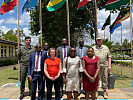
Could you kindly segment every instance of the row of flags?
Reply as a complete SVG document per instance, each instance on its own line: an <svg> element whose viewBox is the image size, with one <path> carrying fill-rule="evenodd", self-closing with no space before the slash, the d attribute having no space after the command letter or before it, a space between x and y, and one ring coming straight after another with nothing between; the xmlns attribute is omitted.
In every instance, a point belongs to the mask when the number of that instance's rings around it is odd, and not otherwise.
<svg viewBox="0 0 133 100"><path fill-rule="evenodd" d="M118 16L114 22L113 22L111 26L110 23L111 18L110 18L111 16L109 15L104 24L102 28L102 30L104 30L108 24L109 26L110 24L110 32L112 34L116 28L119 28L117 27L121 26L121 22L126 19L130 16L130 13L129 6L127 6L126 11L122 12L120 12ZM117 8L118 8L122 5L128 4L127 3L131 0L108 0L105 4L106 11L107 10L111 10ZM4 0L0 8L0 12L2 16L3 13L5 13L13 9L17 4L17 0ZM50 11L55 11L62 7L66 1L67 0L50 0L47 6L47 10ZM37 5L38 5L38 0L27 0L24 5L22 9L22 13L23 12L25 8L29 8L34 7ZM81 8L82 7L86 4L92 1L90 0L80 0L77 8Z"/></svg>
<svg viewBox="0 0 133 100"><path fill-rule="evenodd" d="M128 3L130 1L128 0L110 0L106 2L105 5L106 10L111 10L117 8L118 8L122 5L124 5ZM17 4L17 0L4 0L0 8L0 13L2 14L7 12L13 9ZM66 0L50 0L47 6L47 10L49 11L53 11L57 10L63 6ZM34 7L38 4L38 0L27 0L24 5L22 9L22 13L23 12L25 8L29 8ZM82 7L86 4L92 1L90 0L80 0L77 8L81 8Z"/></svg>
<svg viewBox="0 0 133 100"><path fill-rule="evenodd" d="M122 11L118 14L117 18L115 20L112 24L110 23L110 20L111 20L111 15L108 16L108 18L106 20L102 28L103 31L106 28L107 25L110 25L109 29L110 28L110 33L112 34L114 32L115 29L121 26L121 23L123 21L130 17L130 6L128 5L127 8L124 11ZM111 24L111 25L110 24Z"/></svg>

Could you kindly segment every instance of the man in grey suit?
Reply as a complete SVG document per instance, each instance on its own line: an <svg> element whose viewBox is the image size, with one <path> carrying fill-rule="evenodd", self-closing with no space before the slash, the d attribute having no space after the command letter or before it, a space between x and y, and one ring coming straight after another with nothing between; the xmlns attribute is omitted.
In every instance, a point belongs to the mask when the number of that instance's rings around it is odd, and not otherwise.
<svg viewBox="0 0 133 100"><path fill-rule="evenodd" d="M62 46L58 47L57 50L57 57L58 57L61 59L62 63L63 66L63 61L65 57L69 56L69 51L70 47L68 46L67 45L67 40L68 39L64 38L62 40ZM62 99L63 93L63 84L62 73L60 76L60 96Z"/></svg>
<svg viewBox="0 0 133 100"><path fill-rule="evenodd" d="M80 57L81 61L82 59L82 57L87 56L88 48L86 47L84 47L84 41L81 37L79 41L79 45L80 46L76 47L76 55ZM80 85L80 89L78 93L80 96L81 92L81 83ZM84 91L83 92L84 94Z"/></svg>

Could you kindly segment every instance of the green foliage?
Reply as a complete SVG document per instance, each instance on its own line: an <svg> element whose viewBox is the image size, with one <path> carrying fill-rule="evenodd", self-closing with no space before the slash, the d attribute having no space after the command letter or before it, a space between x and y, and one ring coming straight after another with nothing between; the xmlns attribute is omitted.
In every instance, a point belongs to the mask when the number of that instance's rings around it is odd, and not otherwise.
<svg viewBox="0 0 133 100"><path fill-rule="evenodd" d="M103 39L103 45L106 45L110 50L111 52L113 48L111 47L113 47L113 43L115 42L111 41L111 43L108 39L107 37L107 39Z"/></svg>
<svg viewBox="0 0 133 100"><path fill-rule="evenodd" d="M11 65L16 64L17 64L17 58L7 58L5 59L1 59L0 62L0 67L3 66Z"/></svg>
<svg viewBox="0 0 133 100"><path fill-rule="evenodd" d="M128 66L128 65L132 65L132 63L130 62L126 62L116 61L112 61L112 63L125 65Z"/></svg>
<svg viewBox="0 0 133 100"><path fill-rule="evenodd" d="M5 34L3 34L3 39L8 40L14 41L17 42L17 36L12 29L10 30Z"/></svg>

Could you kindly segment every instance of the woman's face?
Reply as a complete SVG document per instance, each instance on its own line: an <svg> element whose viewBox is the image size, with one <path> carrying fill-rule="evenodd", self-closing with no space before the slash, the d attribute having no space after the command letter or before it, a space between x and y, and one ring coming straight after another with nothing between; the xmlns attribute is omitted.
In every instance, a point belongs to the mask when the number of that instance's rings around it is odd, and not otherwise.
<svg viewBox="0 0 133 100"><path fill-rule="evenodd" d="M75 48L71 48L70 52L70 56L73 57L75 57L76 49Z"/></svg>
<svg viewBox="0 0 133 100"><path fill-rule="evenodd" d="M94 52L95 51L91 48L89 49L88 50L88 56L91 57L93 56Z"/></svg>
<svg viewBox="0 0 133 100"><path fill-rule="evenodd" d="M50 50L50 57L55 57L55 50Z"/></svg>

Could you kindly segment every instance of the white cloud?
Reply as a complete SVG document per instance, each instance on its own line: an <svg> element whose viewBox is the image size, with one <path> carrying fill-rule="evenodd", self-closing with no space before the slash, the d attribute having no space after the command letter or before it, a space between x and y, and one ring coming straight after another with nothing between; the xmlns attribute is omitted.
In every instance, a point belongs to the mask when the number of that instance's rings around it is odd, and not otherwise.
<svg viewBox="0 0 133 100"><path fill-rule="evenodd" d="M7 33L10 29L5 26L0 26L0 29L3 31L1 32Z"/></svg>
<svg viewBox="0 0 133 100"><path fill-rule="evenodd" d="M13 15L12 14L16 12L14 10L10 10L12 11L9 11L9 14Z"/></svg>
<svg viewBox="0 0 133 100"><path fill-rule="evenodd" d="M98 11L98 16L97 14L98 18L98 24L99 30L98 28L99 35L101 35L104 39L104 31L102 30L101 29L106 19L110 13L109 11L104 12L106 11L104 10L100 10L102 11ZM127 39L130 41L131 40L130 37L130 18L128 18L128 19L122 22L122 40ZM119 42L120 44L121 40L121 27L120 27L116 29L115 30L114 32L111 36L111 40L115 42ZM107 26L105 30L105 38L108 38L110 41L110 34L109 29L110 31L109 26ZM111 12L111 23L113 23L113 22L116 18L119 12L112 14Z"/></svg>
<svg viewBox="0 0 133 100"><path fill-rule="evenodd" d="M19 25L29 25L30 19L30 13L28 12L24 12L21 16L20 14ZM15 18L15 17L12 17L8 18L6 21L5 19L5 23L10 24L18 24L18 19Z"/></svg>
<svg viewBox="0 0 133 100"><path fill-rule="evenodd" d="M10 24L17 24L18 23L16 19L14 18L16 17L12 17L8 18L6 21L5 19L5 23Z"/></svg>
<svg viewBox="0 0 133 100"><path fill-rule="evenodd" d="M1 19L0 22L0 26L4 21L4 19Z"/></svg>

